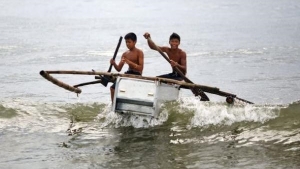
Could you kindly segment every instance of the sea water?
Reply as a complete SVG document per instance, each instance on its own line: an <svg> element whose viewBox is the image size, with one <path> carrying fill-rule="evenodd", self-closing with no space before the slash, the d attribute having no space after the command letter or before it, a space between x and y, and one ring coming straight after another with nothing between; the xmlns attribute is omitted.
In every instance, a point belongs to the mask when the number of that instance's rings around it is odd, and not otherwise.
<svg viewBox="0 0 300 169"><path fill-rule="evenodd" d="M127 1L79 0L75 1L61 0L44 1L32 0L23 1L19 0L2 1L0 3L0 78L0 168L132 168L296 168L300 168L300 104L299 100L300 88L300 2L294 0L280 1L276 0L256 1L203 0ZM182 37L180 46L187 54L188 78L195 83L215 87L255 103L251 105L236 101L234 105L227 105L224 97L208 94L211 102L201 102L188 90L183 89L178 100L162 105L159 118L155 119L147 117L122 115L111 112L110 93L109 88L98 84L81 87L82 93L77 95L52 84L39 75L40 70L52 70L107 71L120 36L124 36L129 32L135 32L137 36L137 47L143 50L145 56L143 76L154 76L170 72L171 68L159 53L149 48L143 36L144 32L150 32L153 41L160 46L168 46L169 35L175 31ZM94 76L76 75L54 75L60 80L71 85L95 80ZM127 49L123 40L116 59L119 61L123 52ZM121 72L127 70L126 65Z"/></svg>

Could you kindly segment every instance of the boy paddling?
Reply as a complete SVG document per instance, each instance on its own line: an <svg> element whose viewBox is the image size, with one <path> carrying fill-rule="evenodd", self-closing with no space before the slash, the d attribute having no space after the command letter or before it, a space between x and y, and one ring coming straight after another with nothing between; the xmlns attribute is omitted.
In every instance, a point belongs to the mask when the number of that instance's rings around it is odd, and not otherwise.
<svg viewBox="0 0 300 169"><path fill-rule="evenodd" d="M162 47L156 46L152 40L151 39L150 35L147 31L144 35L144 36L147 40L148 44L151 49L156 50L163 55L168 62L169 62L172 67L172 73L161 75L157 77L160 77L178 80L180 81L183 80L189 83L194 83L191 81L185 76L187 71L186 62L186 53L182 50L178 48L178 47L180 43L180 37L178 34L174 33L170 35L169 41L170 47ZM193 92L195 96L199 96L201 97L200 101L209 101L209 99L205 93L198 88L190 88L192 92ZM163 54L163 52L167 53L167 54L169 58Z"/></svg>
<svg viewBox="0 0 300 169"><path fill-rule="evenodd" d="M128 50L123 53L120 61L119 64L115 64L117 63L112 59L111 58L110 62L119 73L122 69L125 63L129 66L128 70L124 73L127 74L129 74L142 75L144 64L144 56L143 51L135 47L137 39L137 36L133 33L131 32L127 34L126 35L124 38L126 42L126 47L127 45ZM110 87L111 95L112 102L114 97L115 83Z"/></svg>
<svg viewBox="0 0 300 169"><path fill-rule="evenodd" d="M165 52L168 56L169 57L171 66L173 71L170 73L158 76L157 77L167 78L177 80L183 80L183 79L174 69L174 67L176 67L185 75L187 71L186 54L184 51L179 48L180 42L180 36L176 33L172 33L170 36L169 41L170 47L164 46L157 46L161 51ZM147 39L148 45L151 49L156 50L156 46L151 40L150 33L146 32L143 36Z"/></svg>

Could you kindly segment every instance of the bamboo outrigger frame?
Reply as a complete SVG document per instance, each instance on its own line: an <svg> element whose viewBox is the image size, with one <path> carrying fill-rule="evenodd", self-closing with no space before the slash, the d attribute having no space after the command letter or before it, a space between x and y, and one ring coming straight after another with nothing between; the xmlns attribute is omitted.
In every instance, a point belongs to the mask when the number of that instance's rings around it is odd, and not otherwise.
<svg viewBox="0 0 300 169"><path fill-rule="evenodd" d="M61 70L53 71L43 71L45 70L40 71L40 75L54 84L67 90L79 94L83 91L77 87L88 85L100 83L106 87L108 82L114 82L117 77L124 77L154 81L159 81L159 82L176 84L183 88L189 89L193 92L195 96L200 98L201 101L209 101L209 99L204 92L215 94L221 96L226 97L226 102L230 104L234 103L234 99L237 99L246 103L253 104L252 102L242 99L233 94L225 92L219 90L219 88L201 85L194 83L189 79L176 67L173 69L182 77L184 81L180 81L171 79L156 77L151 77L136 75L126 74L114 73L110 73L111 69L112 69L112 65L110 65L108 72L84 71ZM86 75L94 75L95 79L99 79L99 80L83 83L78 84L73 86L60 81L49 74L63 74ZM146 39L153 44L158 52L170 63L170 60L156 44L152 41L150 37ZM122 40L122 36L120 36L119 41L114 53L113 60L115 59Z"/></svg>
<svg viewBox="0 0 300 169"><path fill-rule="evenodd" d="M110 77L112 83L118 76L120 77L124 77L140 79L148 80L153 81L157 81L165 83L171 83L179 85L183 88L187 88L189 89L194 88L198 88L205 92L221 96L226 97L226 100L229 103L233 103L233 99L236 99L242 101L246 103L253 104L253 102L248 101L244 99L238 97L234 94L228 93L220 90L219 88L202 85L175 80L171 79L155 77L142 76L138 75L125 74L117 73L104 72L94 71L80 71L66 70L46 71L42 70L41 72L40 70L40 75L46 79L54 84L67 90L79 94L83 91L77 87L87 85L101 83L101 79L95 81L83 83L72 86L63 82L60 81L52 76L50 75L53 74L62 74L83 75L92 75L97 77L102 76ZM232 98L232 102L227 100L231 100Z"/></svg>

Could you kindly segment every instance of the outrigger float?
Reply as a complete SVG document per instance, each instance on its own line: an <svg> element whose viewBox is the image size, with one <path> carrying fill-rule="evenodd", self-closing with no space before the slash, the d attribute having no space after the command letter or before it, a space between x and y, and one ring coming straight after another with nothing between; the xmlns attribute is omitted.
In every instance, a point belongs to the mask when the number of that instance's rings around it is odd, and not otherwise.
<svg viewBox="0 0 300 169"><path fill-rule="evenodd" d="M226 98L226 103L233 104L235 99L250 104L254 104L251 102L240 98L233 94L222 91L219 88L196 84L189 79L176 67L173 69L182 77L184 81L180 81L171 79L155 77L151 77L136 75L116 73L111 73L112 64L110 66L108 72L90 71L78 71L68 70L46 71L44 70L40 71L40 75L54 84L67 90L79 94L83 91L78 87L94 84L101 84L106 87L109 82L116 82L115 92L113 100L112 111L120 113L129 113L156 117L158 116L161 104L167 101L174 101L178 99L180 89L188 89L192 91L195 96L200 98L200 101L209 101L209 99L205 93L215 94ZM85 75L93 75L97 80L78 84L73 86L60 81L52 76L50 74L62 74ZM114 54L113 59L115 59L123 37L120 37L119 42ZM157 51L170 63L169 58L156 46Z"/></svg>

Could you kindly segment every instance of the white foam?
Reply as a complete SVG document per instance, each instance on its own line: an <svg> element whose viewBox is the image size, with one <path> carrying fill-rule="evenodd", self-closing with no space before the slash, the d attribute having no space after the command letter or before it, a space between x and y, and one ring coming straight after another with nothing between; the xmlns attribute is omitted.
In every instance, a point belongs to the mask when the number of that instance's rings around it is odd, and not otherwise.
<svg viewBox="0 0 300 169"><path fill-rule="evenodd" d="M117 128L121 127L132 126L136 128L145 128L152 127L154 126L163 124L168 118L168 112L167 110L163 110L160 114L158 118L154 118L149 116L145 116L130 114L121 114L111 111L111 104L105 108L103 112L99 113L97 117L98 120L101 121L101 127L103 128L112 127Z"/></svg>
<svg viewBox="0 0 300 169"><path fill-rule="evenodd" d="M210 125L217 125L221 124L230 125L237 122L259 122L263 123L271 119L278 117L279 113L276 106L259 106L247 104L235 105L231 106L224 103L218 102L201 102L196 98L181 98L180 100L181 104L181 108L189 109L194 111L194 115L190 122L190 127L202 127Z"/></svg>
<svg viewBox="0 0 300 169"><path fill-rule="evenodd" d="M63 113L66 111L55 106L48 104L42 104L22 99L13 99L0 103L6 108L10 108L16 110L18 115L9 119L0 119L0 128L5 128L10 130L14 130L18 131L21 130L25 132L35 132L39 131L48 132L59 132L67 129L67 126L70 120L66 118L57 118L53 116L53 112Z"/></svg>

